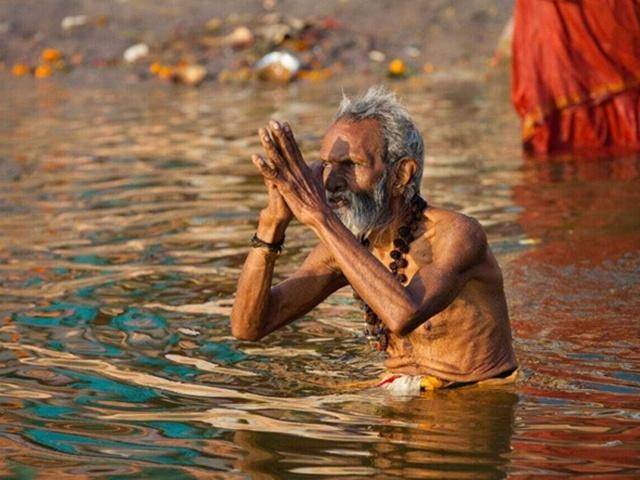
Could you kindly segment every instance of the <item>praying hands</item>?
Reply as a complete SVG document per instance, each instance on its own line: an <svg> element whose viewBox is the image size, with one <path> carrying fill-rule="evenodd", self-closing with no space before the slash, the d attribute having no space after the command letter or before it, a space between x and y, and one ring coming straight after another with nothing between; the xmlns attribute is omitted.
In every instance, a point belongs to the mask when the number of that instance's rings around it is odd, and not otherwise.
<svg viewBox="0 0 640 480"><path fill-rule="evenodd" d="M259 155L253 155L252 160L263 176L269 189L270 195L269 199L275 215L282 216L286 214L285 207L302 223L310 226L318 223L324 217L331 212L326 200L322 179L322 164L318 163L309 168L305 162L299 148L289 124L272 120L267 128L260 128L259 137L265 151L266 157ZM279 204L284 199L285 205ZM279 193L282 197L276 198Z"/></svg>

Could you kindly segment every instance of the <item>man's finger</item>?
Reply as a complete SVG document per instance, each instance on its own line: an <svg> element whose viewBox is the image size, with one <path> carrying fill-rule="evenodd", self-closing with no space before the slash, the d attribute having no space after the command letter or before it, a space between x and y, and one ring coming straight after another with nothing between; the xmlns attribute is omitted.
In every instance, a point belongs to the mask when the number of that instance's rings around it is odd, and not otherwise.
<svg viewBox="0 0 640 480"><path fill-rule="evenodd" d="M276 167L274 163L270 158L266 157L266 158L259 155L257 156L262 159L269 168L273 170L276 170Z"/></svg>
<svg viewBox="0 0 640 480"><path fill-rule="evenodd" d="M292 146L294 154L301 162L303 158L297 142L294 135L291 127L288 122L283 122L283 130L288 140L290 145Z"/></svg>
<svg viewBox="0 0 640 480"><path fill-rule="evenodd" d="M274 168L278 168L283 166L287 163L283 158L278 148L272 138L268 130L264 128L260 128L258 132L259 138L262 145L264 149L266 154Z"/></svg>
<svg viewBox="0 0 640 480"><path fill-rule="evenodd" d="M289 143L286 138L281 123L274 119L269 121L269 129L275 142L276 142L279 148L280 152L284 154L290 162L292 156L294 152L290 147Z"/></svg>
<svg viewBox="0 0 640 480"><path fill-rule="evenodd" d="M277 174L277 170L275 168L271 168L263 157L255 154L251 156L252 163L255 165L265 178L272 180L276 178Z"/></svg>
<svg viewBox="0 0 640 480"><path fill-rule="evenodd" d="M292 142L292 137L288 136L284 129L284 124L281 123L275 120L271 120L269 126L274 138L277 142L280 149L291 170L303 173L305 170L305 166L294 139Z"/></svg>

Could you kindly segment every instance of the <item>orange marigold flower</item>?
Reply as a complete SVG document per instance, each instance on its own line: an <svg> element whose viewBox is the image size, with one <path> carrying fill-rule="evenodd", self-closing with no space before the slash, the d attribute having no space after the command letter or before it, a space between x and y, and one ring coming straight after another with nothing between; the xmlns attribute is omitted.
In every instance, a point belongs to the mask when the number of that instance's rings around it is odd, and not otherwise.
<svg viewBox="0 0 640 480"><path fill-rule="evenodd" d="M173 76L174 72L172 68L168 66L161 66L157 74L160 78L167 79L171 79Z"/></svg>
<svg viewBox="0 0 640 480"><path fill-rule="evenodd" d="M47 64L44 64L37 66L34 72L36 78L45 78L51 76L51 75L53 71L51 66Z"/></svg>
<svg viewBox="0 0 640 480"><path fill-rule="evenodd" d="M46 48L42 51L41 58L44 62L54 62L60 60L62 57L62 53L58 50L54 48Z"/></svg>
<svg viewBox="0 0 640 480"><path fill-rule="evenodd" d="M29 74L31 69L28 65L20 63L13 65L11 71L14 76L23 76Z"/></svg>
<svg viewBox="0 0 640 480"><path fill-rule="evenodd" d="M391 76L395 76L397 77L405 75L407 70L406 66L403 60L399 59L400 58L395 58L389 63L388 67L388 71Z"/></svg>
<svg viewBox="0 0 640 480"><path fill-rule="evenodd" d="M150 73L154 74L155 75L159 74L163 66L161 63L157 62L154 62L150 65L149 69Z"/></svg>

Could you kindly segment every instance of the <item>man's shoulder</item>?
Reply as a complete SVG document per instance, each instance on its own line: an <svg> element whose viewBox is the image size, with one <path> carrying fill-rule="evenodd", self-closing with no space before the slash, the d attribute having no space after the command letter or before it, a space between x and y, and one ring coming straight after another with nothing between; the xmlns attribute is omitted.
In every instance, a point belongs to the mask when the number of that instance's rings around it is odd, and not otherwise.
<svg viewBox="0 0 640 480"><path fill-rule="evenodd" d="M486 235L483 228L477 219L458 212L436 207L430 207L426 212L427 219L433 223L437 230L437 234L441 236L453 237L467 240L479 240L486 239Z"/></svg>
<svg viewBox="0 0 640 480"><path fill-rule="evenodd" d="M440 251L442 257L452 257L457 258L467 265L476 263L484 257L487 249L487 239L483 227L476 219L458 212L434 207L430 207L426 212L428 222L432 222L432 228L427 225L426 235L429 236L435 251Z"/></svg>

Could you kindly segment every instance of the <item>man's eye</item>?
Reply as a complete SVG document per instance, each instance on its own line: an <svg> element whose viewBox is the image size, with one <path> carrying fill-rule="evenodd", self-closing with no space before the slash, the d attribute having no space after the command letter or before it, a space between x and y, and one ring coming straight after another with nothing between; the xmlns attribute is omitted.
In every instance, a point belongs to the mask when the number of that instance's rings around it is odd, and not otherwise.
<svg viewBox="0 0 640 480"><path fill-rule="evenodd" d="M348 166L350 167L355 165L355 163L351 160L345 160L341 163L343 163L343 165Z"/></svg>

